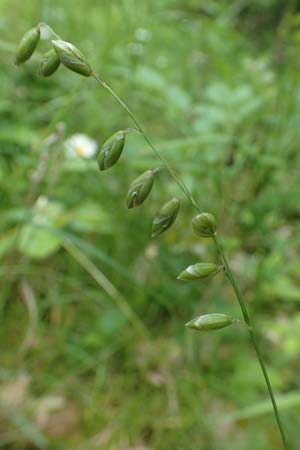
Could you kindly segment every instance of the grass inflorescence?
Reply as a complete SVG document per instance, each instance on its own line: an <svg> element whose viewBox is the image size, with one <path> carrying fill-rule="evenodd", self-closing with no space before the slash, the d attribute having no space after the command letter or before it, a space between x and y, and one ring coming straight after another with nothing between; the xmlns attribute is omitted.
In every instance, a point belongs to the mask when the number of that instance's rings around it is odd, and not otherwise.
<svg viewBox="0 0 300 450"><path fill-rule="evenodd" d="M262 371L270 397L279 431L281 436L284 449L288 450L287 438L282 423L264 359L257 340L252 320L250 316L244 299L218 238L216 220L210 212L203 212L184 181L161 155L146 133L133 112L108 83L95 73L86 58L73 44L59 39L51 40L52 49L49 51L54 51L60 63L68 69L80 75L93 78L112 95L120 105L130 116L137 131L142 134L146 142L159 160L163 163L171 178L178 186L182 193L197 211L198 215L192 221L193 229L198 236L206 238L212 238L219 258L219 265L212 263L199 263L191 265L178 276L179 280L189 281L209 278L215 275L220 269L224 270L227 279L233 290L240 307L243 319L246 325ZM151 168L139 175L130 185L126 199L128 209L137 207L143 204L151 193L154 183L156 171ZM112 168L118 161L125 146L125 134L122 130L116 132L106 140L101 149L98 158L98 166L101 171ZM224 314L214 313L198 317L188 322L187 326L197 331L213 331L240 321ZM46 27L57 37L56 33L46 24L40 24L26 33L22 39L16 57L17 64L26 62L32 55L38 43L41 27ZM175 221L178 213L179 203L171 207L172 212L167 214L167 222L163 222L162 228L154 233L155 237L170 228ZM52 75L59 66L51 61L50 70L46 70L46 75ZM44 56L41 71L43 75L44 67L48 65L49 56ZM156 226L160 222L155 219Z"/></svg>

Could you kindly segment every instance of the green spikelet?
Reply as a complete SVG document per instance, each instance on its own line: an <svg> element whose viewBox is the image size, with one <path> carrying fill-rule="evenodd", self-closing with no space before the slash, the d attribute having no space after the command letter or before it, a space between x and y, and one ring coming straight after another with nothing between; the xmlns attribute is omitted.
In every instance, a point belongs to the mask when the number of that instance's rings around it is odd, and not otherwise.
<svg viewBox="0 0 300 450"><path fill-rule="evenodd" d="M145 172L132 182L129 189L126 199L127 207L130 209L138 206L142 204L148 196L152 188L154 180L154 170L148 170Z"/></svg>
<svg viewBox="0 0 300 450"><path fill-rule="evenodd" d="M212 314L208 314L199 316L195 318L188 322L185 326L194 330L199 331L206 331L217 330L228 326L235 322L239 320L224 314L214 313Z"/></svg>
<svg viewBox="0 0 300 450"><path fill-rule="evenodd" d="M180 204L180 200L176 197L175 197L163 205L157 213L152 223L152 237L155 237L168 230L174 223L176 219L179 210Z"/></svg>
<svg viewBox="0 0 300 450"><path fill-rule="evenodd" d="M71 43L60 40L53 40L52 43L54 49L61 63L70 70L75 72L83 76L89 77L92 76L93 72L90 66L85 59L82 53Z"/></svg>
<svg viewBox="0 0 300 450"><path fill-rule="evenodd" d="M213 276L223 267L214 263L198 263L196 264L188 266L183 272L179 273L181 274L177 277L180 280L187 281L191 281L201 279L205 279Z"/></svg>
<svg viewBox="0 0 300 450"><path fill-rule="evenodd" d="M122 130L113 134L110 138L106 140L101 149L98 158L98 162L99 170L102 171L106 170L113 166L119 159L123 150L125 144L125 140L126 132Z"/></svg>
<svg viewBox="0 0 300 450"><path fill-rule="evenodd" d="M32 55L37 46L38 43L40 39L40 29L39 27L35 27L31 29L22 37L22 38L16 53L15 60L15 64L19 65L23 63L29 59Z"/></svg>
<svg viewBox="0 0 300 450"><path fill-rule="evenodd" d="M39 74L44 77L48 77L55 73L60 65L60 61L54 49L52 49L46 53L43 57L40 65Z"/></svg>
<svg viewBox="0 0 300 450"><path fill-rule="evenodd" d="M216 235L216 221L213 215L209 213L201 213L193 218L192 223L192 224L194 231L198 236L203 237L211 237Z"/></svg>

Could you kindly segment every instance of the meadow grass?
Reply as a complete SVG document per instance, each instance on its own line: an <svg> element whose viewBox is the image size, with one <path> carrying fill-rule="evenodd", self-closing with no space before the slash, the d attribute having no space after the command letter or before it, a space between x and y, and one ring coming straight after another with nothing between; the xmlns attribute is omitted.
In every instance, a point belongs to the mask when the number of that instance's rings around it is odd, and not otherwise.
<svg viewBox="0 0 300 450"><path fill-rule="evenodd" d="M280 446L257 364L244 331L229 328L214 335L195 337L186 333L182 324L199 312L216 310L239 315L229 288L219 276L213 283L192 287L174 282L174 276L194 258L214 259L214 247L201 240L196 246L190 226L193 210L186 203L175 227L157 243L149 240L151 221L162 195L168 198L179 193L162 172L158 192L154 192L143 212L127 213L123 197L132 179L155 162L139 136L130 135L125 155L112 175L98 174L96 161L65 158L64 141L75 132L86 133L101 144L113 131L131 123L102 91L61 70L51 80L40 80L36 75L40 53L21 71L11 66L16 43L25 30L42 20L50 23L67 41L76 36L76 43L102 75L130 103L165 156L179 172L204 209L214 212L222 229L223 243L252 314L256 316L275 389L283 394L280 399L292 444L297 442L298 370L299 338L299 202L298 198L299 152L298 16L282 9L279 20L272 9L263 12L271 18L269 29L258 35L260 10L250 10L253 29L243 28L246 13L222 3L207 2L206 11L198 11L193 2L104 2L100 9L95 1L63 2L5 1L1 2L2 30L0 48L4 63L1 72L0 180L1 198L1 362L0 380L1 425L0 446L13 449L46 448L103 448L120 450L142 446L159 450L178 449L272 449ZM42 154L51 161L40 185L38 195L47 196L47 229L37 235L35 252L44 247L44 254L34 258L26 246L17 252L11 248L16 228L21 227L32 178ZM54 134L58 138L50 145L46 138ZM58 122L63 122L62 133L57 133Z"/></svg>

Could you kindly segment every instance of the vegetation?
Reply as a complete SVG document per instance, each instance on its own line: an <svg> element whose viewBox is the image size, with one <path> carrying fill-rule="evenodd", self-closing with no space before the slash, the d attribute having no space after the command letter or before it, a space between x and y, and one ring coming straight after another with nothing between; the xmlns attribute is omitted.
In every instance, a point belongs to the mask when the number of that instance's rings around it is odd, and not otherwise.
<svg viewBox="0 0 300 450"><path fill-rule="evenodd" d="M203 239L196 246L190 225L194 212L184 201L174 227L154 241L150 241L151 221L160 203L180 194L175 184L170 184L163 170L158 175L159 189L153 189L141 214L135 210L125 213L125 196L131 181L157 163L139 135L128 134L125 154L112 173L99 175L95 153L95 141L102 145L107 137L131 122L104 92L89 83L59 69L56 76L42 81L35 76L42 53L34 52L33 63L17 71L11 67L17 39L11 39L12 26L20 34L41 20L51 23L60 34L79 45L105 80L109 80L138 114L163 155L180 174L202 208L217 215L223 245L257 325L275 389L282 394L279 399L291 444L297 442L295 408L300 402L297 380L299 273L297 266L299 240L296 233L299 211L297 190L298 94L297 62L299 18L294 3L268 2L234 2L230 7L224 2L174 2L104 2L101 8L93 2L79 2L75 9L67 0L62 7L34 2L22 4L24 20L15 21L12 4L4 1L1 50L7 63L2 73L1 172L2 215L0 249L2 260L1 321L2 345L0 402L2 417L0 443L4 448L67 448L240 449L281 447L263 381L243 328L231 327L213 334L190 334L183 329L183 323L202 312L219 311L237 317L240 309L231 301L232 293L219 274L212 283L178 284L173 279L192 259L212 260L217 256L213 246ZM268 29L259 21L261 13L268 18ZM90 26L82 27L82 16Z"/></svg>

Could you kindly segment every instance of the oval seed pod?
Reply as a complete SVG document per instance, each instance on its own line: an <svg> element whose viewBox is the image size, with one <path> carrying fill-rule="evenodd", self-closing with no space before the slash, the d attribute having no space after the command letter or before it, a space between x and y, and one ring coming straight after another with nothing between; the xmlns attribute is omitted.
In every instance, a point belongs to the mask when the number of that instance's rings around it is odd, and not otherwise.
<svg viewBox="0 0 300 450"><path fill-rule="evenodd" d="M99 170L102 171L107 169L113 166L119 159L123 150L125 144L125 140L126 132L121 130L115 133L109 138L105 141L100 151L98 158L98 162Z"/></svg>
<svg viewBox="0 0 300 450"><path fill-rule="evenodd" d="M29 59L32 55L40 39L40 29L38 26L31 29L27 32L25 34L22 38L19 45L15 58L15 63L18 65L23 63Z"/></svg>
<svg viewBox="0 0 300 450"><path fill-rule="evenodd" d="M188 266L177 278L180 280L187 281L191 281L199 279L203 279L211 277L218 273L222 266L218 265L214 263L196 263L198 264Z"/></svg>
<svg viewBox="0 0 300 450"><path fill-rule="evenodd" d="M196 234L201 237L210 237L215 236L216 232L216 221L213 215L209 213L202 213L200 214L199 214L193 218L192 223L193 229Z"/></svg>
<svg viewBox="0 0 300 450"><path fill-rule="evenodd" d="M52 40L52 44L55 51L62 64L69 69L83 76L89 77L93 74L92 70L90 66L86 61L82 53L71 43L60 40Z"/></svg>
<svg viewBox="0 0 300 450"><path fill-rule="evenodd" d="M235 322L239 320L224 314L214 313L212 314L208 314L199 316L186 323L185 326L194 330L199 331L204 331L217 330L228 326Z"/></svg>
<svg viewBox="0 0 300 450"><path fill-rule="evenodd" d="M145 172L132 182L129 189L126 199L127 206L129 209L133 208L142 204L149 194L152 188L154 180L154 175L153 170L148 170Z"/></svg>
<svg viewBox="0 0 300 450"><path fill-rule="evenodd" d="M45 54L44 53L40 66L39 73L41 76L48 77L52 75L52 74L56 72L60 64L60 60L57 55L53 48L52 49Z"/></svg>
<svg viewBox="0 0 300 450"><path fill-rule="evenodd" d="M172 226L176 219L179 210L180 204L180 200L176 197L175 197L163 205L157 213L152 223L152 237L156 237L167 230Z"/></svg>

